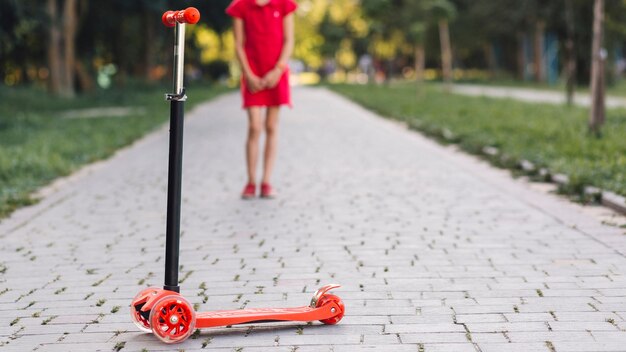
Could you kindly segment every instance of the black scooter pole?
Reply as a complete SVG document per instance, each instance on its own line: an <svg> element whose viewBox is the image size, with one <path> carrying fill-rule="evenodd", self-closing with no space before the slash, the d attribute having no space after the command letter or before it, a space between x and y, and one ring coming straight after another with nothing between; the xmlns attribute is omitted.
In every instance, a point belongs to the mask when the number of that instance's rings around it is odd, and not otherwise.
<svg viewBox="0 0 626 352"><path fill-rule="evenodd" d="M184 116L184 104L186 97L183 85L184 45L185 29L185 23L176 23L175 34L174 75L174 93L165 95L170 104L170 128L169 153L167 207L166 241L165 254L165 271L164 290L180 292L178 279L179 257L180 229L181 201L182 171Z"/></svg>

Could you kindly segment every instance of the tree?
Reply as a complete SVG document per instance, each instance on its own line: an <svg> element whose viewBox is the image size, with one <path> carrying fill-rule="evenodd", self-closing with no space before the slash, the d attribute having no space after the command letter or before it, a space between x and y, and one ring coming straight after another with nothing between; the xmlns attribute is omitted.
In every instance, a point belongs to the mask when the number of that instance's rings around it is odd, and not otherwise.
<svg viewBox="0 0 626 352"><path fill-rule="evenodd" d="M409 40L414 46L415 64L415 75L416 83L420 83L423 81L426 61L425 49L424 45L426 28L425 24L421 22L415 22L410 26L408 34Z"/></svg>
<svg viewBox="0 0 626 352"><path fill-rule="evenodd" d="M47 0L47 9L49 20L48 64L50 75L50 92L63 97L72 98L75 94L74 84L76 56L75 43L77 31L77 0L64 0L62 8L57 0Z"/></svg>
<svg viewBox="0 0 626 352"><path fill-rule="evenodd" d="M392 42L393 37L397 38L398 34L403 35L403 40L409 43L413 47L413 51L415 58L415 75L417 83L422 80L426 61L425 47L426 29L427 31L426 15L426 11L422 2L418 2L409 0L362 0L363 12L372 20L371 29L371 33L375 36L386 42ZM393 57L398 52L397 44L396 47L391 48Z"/></svg>
<svg viewBox="0 0 626 352"><path fill-rule="evenodd" d="M444 82L446 83L446 89L448 89L449 85L452 81L452 51L449 30L449 22L456 17L456 6L448 0L432 0L427 6L434 19L437 23L439 31L441 50L442 74Z"/></svg>
<svg viewBox="0 0 626 352"><path fill-rule="evenodd" d="M63 90L64 90L62 70L62 59L60 47L61 47L61 35L58 22L60 21L58 13L58 5L56 0L47 0L47 8L49 19L49 26L48 31L49 35L48 48L48 67L50 74L49 87L51 94L62 94Z"/></svg>
<svg viewBox="0 0 626 352"><path fill-rule="evenodd" d="M576 58L575 41L574 37L575 29L574 10L572 0L565 0L565 6L566 38L565 46L566 52L566 62L565 66L566 80L566 99L567 105L572 106L573 100L576 82Z"/></svg>
<svg viewBox="0 0 626 352"><path fill-rule="evenodd" d="M599 134L601 126L604 122L605 118L605 106L604 87L605 83L604 74L604 63L606 56L606 52L602 49L603 33L604 9L604 0L595 0L594 4L593 39L592 46L591 93L592 99L589 124L590 131L595 134Z"/></svg>

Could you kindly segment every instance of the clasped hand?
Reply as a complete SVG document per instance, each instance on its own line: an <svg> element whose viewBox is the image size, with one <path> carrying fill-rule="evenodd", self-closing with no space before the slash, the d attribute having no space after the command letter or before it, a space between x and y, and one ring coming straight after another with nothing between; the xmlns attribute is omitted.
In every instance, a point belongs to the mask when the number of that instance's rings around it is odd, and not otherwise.
<svg viewBox="0 0 626 352"><path fill-rule="evenodd" d="M280 79L282 74L281 70L275 68L268 72L265 76L261 77L258 76L253 73L248 74L246 77L248 89L249 89L251 93L256 93L262 90L267 89L271 89L275 87L278 83Z"/></svg>

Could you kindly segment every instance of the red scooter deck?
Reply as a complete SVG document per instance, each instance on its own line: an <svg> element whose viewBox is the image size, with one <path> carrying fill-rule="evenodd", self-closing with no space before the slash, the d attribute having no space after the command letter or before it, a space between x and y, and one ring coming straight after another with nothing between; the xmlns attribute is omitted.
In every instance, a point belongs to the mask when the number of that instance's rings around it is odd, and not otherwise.
<svg viewBox="0 0 626 352"><path fill-rule="evenodd" d="M309 306L290 308L257 308L237 310L228 310L196 313L191 304L178 293L158 288L147 288L140 292L131 303L131 316L136 326L141 330L147 332L153 332L162 342L171 343L181 342L189 337L195 328L207 328L252 323L261 323L283 321L295 321L306 322L318 320L325 324L333 325L339 322L345 314L345 307L340 298L327 292L340 286L338 285L327 285L317 290Z"/></svg>

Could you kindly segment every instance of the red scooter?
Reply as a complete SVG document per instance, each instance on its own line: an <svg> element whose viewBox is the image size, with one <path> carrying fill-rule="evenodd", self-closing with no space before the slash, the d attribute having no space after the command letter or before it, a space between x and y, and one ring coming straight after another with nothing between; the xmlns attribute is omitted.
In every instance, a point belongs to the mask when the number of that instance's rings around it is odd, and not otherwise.
<svg viewBox="0 0 626 352"><path fill-rule="evenodd" d="M174 93L166 95L166 100L171 102L167 210L165 268L165 283L163 288L152 287L142 290L132 301L130 311L132 320L140 330L153 333L157 338L166 343L176 343L184 341L198 328L204 328L251 323L261 323L283 321L295 321L306 322L318 320L325 324L336 324L343 318L345 310L343 301L338 297L328 292L341 286L335 284L323 286L314 294L309 306L290 308L245 309L241 310L204 312L196 313L193 307L180 293L178 278L180 231L180 218L184 113L184 103L187 98L183 84L185 24L195 24L200 20L200 12L196 9L191 7L180 11L166 11L162 17L163 24L168 27L175 27L174 84Z"/></svg>

